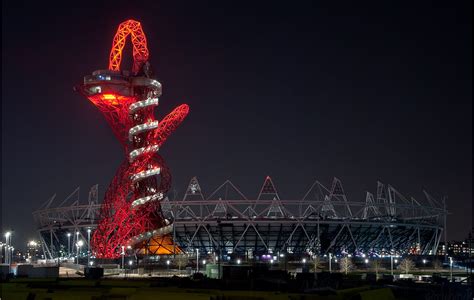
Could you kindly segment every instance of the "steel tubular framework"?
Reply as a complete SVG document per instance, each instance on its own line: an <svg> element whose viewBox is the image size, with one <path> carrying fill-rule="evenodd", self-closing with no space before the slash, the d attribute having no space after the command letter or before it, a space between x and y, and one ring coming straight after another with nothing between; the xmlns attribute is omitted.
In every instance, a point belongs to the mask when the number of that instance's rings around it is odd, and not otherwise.
<svg viewBox="0 0 474 300"><path fill-rule="evenodd" d="M366 193L365 201L348 201L340 180L335 177L330 188L316 181L300 200L281 199L271 178L267 176L256 199L249 199L228 179L206 198L196 177L192 178L182 198L170 200L167 196L162 202L162 209L165 217L174 220L173 237L177 247L186 252L191 252L198 248L201 253L224 255L254 256L275 253L291 253L295 255L311 254L342 253L389 254L390 252L402 255L407 253L428 255L435 254L444 232L443 222L447 212L442 204L424 191L425 199L422 203L412 198L406 198L392 186L378 182L376 197L370 193ZM100 205L90 199L88 205L81 205L76 201L72 205L50 208L51 201L34 213L46 253L56 253L62 243L65 244L66 230L78 230L83 234L87 228L96 228Z"/></svg>
<svg viewBox="0 0 474 300"><path fill-rule="evenodd" d="M122 51L126 43L126 39L130 34L133 47L133 62L134 60L132 71L136 74L140 69L142 64L148 60L149 56L149 52L147 48L147 40L140 23L134 20L128 20L120 24L115 36L114 37L109 60L109 70L120 71L120 68L122 56Z"/></svg>
<svg viewBox="0 0 474 300"><path fill-rule="evenodd" d="M163 159L157 152L171 134L185 118L189 111L188 105L184 104L177 107L161 121L155 120L154 109L158 105L161 94L161 84L152 77L146 38L140 23L134 20L129 20L120 24L114 38L109 61L109 70L99 70L84 78L84 83L77 89L94 104L102 113L125 150L126 157L118 169L106 192L99 214L99 222L92 236L91 244L94 255L99 258L118 258L125 247L130 246L136 250L155 253L161 251L170 251L165 245L172 244L170 236L172 225L163 215L160 204L171 185L171 174ZM129 34L133 45L133 66L132 73L120 70L123 48Z"/></svg>

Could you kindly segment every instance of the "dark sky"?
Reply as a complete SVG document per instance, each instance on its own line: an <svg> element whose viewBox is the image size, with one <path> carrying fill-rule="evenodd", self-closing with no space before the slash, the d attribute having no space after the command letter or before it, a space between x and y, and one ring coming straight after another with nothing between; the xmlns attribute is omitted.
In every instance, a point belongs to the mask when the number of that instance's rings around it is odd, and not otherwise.
<svg viewBox="0 0 474 300"><path fill-rule="evenodd" d="M4 0L3 4L2 35L2 227L15 229L14 243L24 243L35 235L31 213L55 192L61 200L80 185L83 202L91 185L100 184L101 196L124 156L121 148L101 114L92 104L73 91L72 87L93 71L106 68L113 36L119 23L129 18L140 20L147 36L153 66L164 89L157 112L159 119L180 103L191 105L190 115L160 151L173 171L175 189L182 195L190 178L196 175L207 194L227 179L231 180L249 197L255 197L266 175L271 175L283 198L300 199L316 178L328 186L335 175L341 180L350 200L365 201L365 190L375 193L377 180L391 184L405 195L423 199L423 187L437 198L448 195L448 239L464 239L472 223L472 1L435 2L431 1L383 1L344 3L340 1L295 1L255 3L238 1L152 1L148 2L132 1L63 1L49 5L43 1Z"/></svg>

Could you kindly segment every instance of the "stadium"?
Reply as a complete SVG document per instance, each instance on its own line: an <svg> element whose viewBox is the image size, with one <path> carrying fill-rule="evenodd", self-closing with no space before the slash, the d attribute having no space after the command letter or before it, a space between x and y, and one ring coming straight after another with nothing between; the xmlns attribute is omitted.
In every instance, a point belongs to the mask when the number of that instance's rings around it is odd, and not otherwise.
<svg viewBox="0 0 474 300"><path fill-rule="evenodd" d="M373 255L435 254L446 227L446 207L425 192L425 200L421 202L404 196L392 186L378 182L375 193L366 192L365 198L349 202L340 180L335 177L328 187L316 180L302 198L282 199L270 176L266 177L256 198L247 197L229 179L208 195L204 194L196 177L192 178L182 197L166 197L171 187L171 173L164 159L158 152L171 134L177 129L189 113L189 105L181 104L160 120L155 119L154 111L158 106L163 89L154 76L145 34L140 22L130 19L120 24L114 37L109 57L108 70L97 70L85 76L83 82L73 88L101 112L125 151L125 156L104 194L102 204L98 200L98 185L91 187L87 203L80 202L78 189L56 206L54 197L33 213L38 226L38 233L45 255L50 259L68 256L93 256L99 259L118 259L125 254L145 257L185 253L194 253L226 260L233 258L258 259L270 259L282 255L301 257L309 255ZM122 52L129 36L133 47L133 65L131 71L121 69Z"/></svg>
<svg viewBox="0 0 474 300"><path fill-rule="evenodd" d="M443 236L447 212L444 203L437 200L424 191L425 199L421 201L405 197L392 186L377 182L375 195L369 192L359 201L349 201L339 179L334 178L330 186L326 186L318 181L314 182L301 199L281 199L271 177L266 177L256 199L248 198L229 179L208 195L204 195L198 181L195 176L190 181L183 196L172 199L166 197L160 204L164 214L173 224L172 234L174 243L161 247L169 247L168 253L200 253L202 257L209 256L220 257L224 260L239 257L249 260L262 259L285 254L295 257L330 254L335 255L374 256L416 254L423 255L434 255ZM80 253L85 256L90 248L90 237L99 222L98 185L90 189L86 203L79 201L79 187L61 203L53 197L45 202L33 215L37 225L37 231L46 257L51 259L76 253L76 240L85 241ZM152 256L157 253L147 253Z"/></svg>

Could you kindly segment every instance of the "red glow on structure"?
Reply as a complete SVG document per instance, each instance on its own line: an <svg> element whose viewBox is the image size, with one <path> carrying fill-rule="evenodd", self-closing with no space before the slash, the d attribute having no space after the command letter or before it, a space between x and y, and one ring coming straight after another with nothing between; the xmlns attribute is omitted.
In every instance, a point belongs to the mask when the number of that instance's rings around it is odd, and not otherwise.
<svg viewBox="0 0 474 300"><path fill-rule="evenodd" d="M120 66L122 57L122 52L126 42L126 38L130 35L133 46L133 56L134 62L132 72L137 73L143 63L148 60L149 54L147 47L147 41L144 33L141 26L140 22L133 20L128 20L120 24L116 34L114 37L112 47L110 54L109 63L109 70L117 71L120 70Z"/></svg>
<svg viewBox="0 0 474 300"><path fill-rule="evenodd" d="M119 105L117 104L122 103L129 102L130 100L134 101L132 97L127 97L119 95L113 94L97 94L88 98L97 106L110 105Z"/></svg>
<svg viewBox="0 0 474 300"><path fill-rule="evenodd" d="M114 39L110 55L109 70L119 71L122 52L127 36L131 35L134 63L132 77L125 77L118 83L111 83L110 79L95 82L93 86L98 93L85 95L101 111L124 148L126 156L116 173L106 192L100 212L100 220L91 240L93 254L98 258L115 258L120 257L122 246L132 246L137 253L158 254L169 254L172 248L173 254L182 251L172 243L172 239L169 235L170 224L163 216L160 203L171 186L171 174L163 159L157 152L173 132L185 118L189 112L189 105L183 104L177 107L159 122L155 120L154 107L158 105L158 97L161 92L161 86L156 82L147 84L141 83L134 85L129 83L137 78L141 82L153 82L147 77L138 77L138 73L149 56L145 35L138 21L129 20L120 24ZM119 86L117 92L100 93L103 87L109 90ZM122 95L122 90L127 92Z"/></svg>

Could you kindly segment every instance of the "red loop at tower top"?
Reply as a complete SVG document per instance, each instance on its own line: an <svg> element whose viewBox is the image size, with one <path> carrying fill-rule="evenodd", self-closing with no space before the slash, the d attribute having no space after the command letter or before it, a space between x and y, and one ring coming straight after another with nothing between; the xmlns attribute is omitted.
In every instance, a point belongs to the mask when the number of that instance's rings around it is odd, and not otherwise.
<svg viewBox="0 0 474 300"><path fill-rule="evenodd" d="M131 40L133 47L133 65L132 72L137 73L144 62L148 60L149 56L149 52L147 48L147 42L146 37L142 29L140 22L130 19L120 24L114 37L109 59L109 70L116 71L120 71L120 67L122 56L122 52L126 42L126 38L131 34Z"/></svg>

